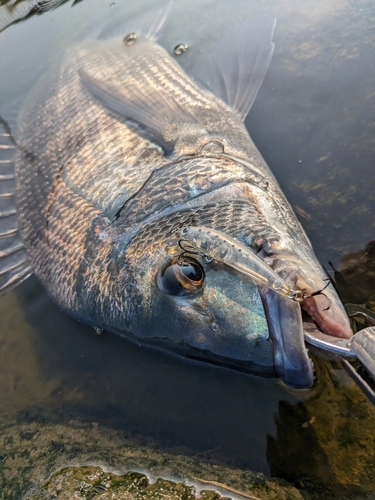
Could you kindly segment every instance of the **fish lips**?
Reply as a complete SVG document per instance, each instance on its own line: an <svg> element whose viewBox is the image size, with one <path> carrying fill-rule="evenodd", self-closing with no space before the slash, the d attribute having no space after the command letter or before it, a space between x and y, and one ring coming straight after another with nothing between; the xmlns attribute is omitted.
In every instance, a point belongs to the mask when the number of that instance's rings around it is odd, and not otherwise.
<svg viewBox="0 0 375 500"><path fill-rule="evenodd" d="M314 381L313 364L308 355L304 340L304 334L301 308L299 304L291 299L278 294L269 289L261 289L260 291L268 323L269 331L272 340L274 351L274 364L276 373L281 380L287 385L294 388L308 388L312 386Z"/></svg>

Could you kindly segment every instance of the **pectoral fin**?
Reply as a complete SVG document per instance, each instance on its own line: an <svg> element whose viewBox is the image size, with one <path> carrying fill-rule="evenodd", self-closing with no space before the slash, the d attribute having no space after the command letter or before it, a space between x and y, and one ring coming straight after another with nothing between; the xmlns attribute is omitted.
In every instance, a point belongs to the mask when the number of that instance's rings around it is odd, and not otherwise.
<svg viewBox="0 0 375 500"><path fill-rule="evenodd" d="M10 128L5 120L0 117L0 295L4 294L30 276L32 272L31 267L18 230L17 213L14 197L15 186L14 171L14 159L17 145L12 136Z"/></svg>

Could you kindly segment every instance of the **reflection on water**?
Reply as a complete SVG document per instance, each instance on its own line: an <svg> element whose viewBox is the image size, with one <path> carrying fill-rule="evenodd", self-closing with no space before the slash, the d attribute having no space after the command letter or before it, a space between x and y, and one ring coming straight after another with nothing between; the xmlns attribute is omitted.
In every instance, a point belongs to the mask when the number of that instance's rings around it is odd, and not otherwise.
<svg viewBox="0 0 375 500"><path fill-rule="evenodd" d="M63 466L66 461L99 461L116 468L130 467L136 450L151 457L154 449L176 457L174 468L183 476L190 466L186 457L193 457L211 478L203 464L215 464L224 476L237 468L236 488L243 490L249 477L240 475L249 469L282 477L320 499L329 486L328 498L356 498L374 489L375 411L341 368L333 362L315 359L318 386L306 394L290 393L274 380L265 380L192 362L137 346L108 333L100 336L57 310L34 278L0 300L0 421L4 439L0 455L0 488L7 484L7 499L20 497L10 483L12 465L26 479ZM291 204L296 206L321 262L328 268L329 259L339 271L334 274L343 300L374 310L374 249L375 213L374 128L373 41L373 5L366 1L306 1L266 0L261 8L278 18L275 56L247 123L251 135L272 168ZM11 115L11 101L20 101L75 27L108 3L99 0L79 3L71 10L69 1L56 10L14 25L0 34L0 105ZM176 0L174 19L166 40L190 43L206 43L214 33L224 30L227 23L258 10L258 4L244 0L234 14L231 2L203 0L199 10ZM90 438L72 450L70 446L72 433L80 424ZM48 450L48 457L35 475L32 449ZM11 460L28 441L28 457L18 470ZM123 15L144 8L152 2L127 2ZM111 432L112 448L94 435L98 428ZM129 440L140 445L121 459L121 447L129 446ZM43 428L48 447L42 448ZM150 468L152 460L137 466ZM189 52L181 64L189 64ZM162 458L157 470L162 475Z"/></svg>
<svg viewBox="0 0 375 500"><path fill-rule="evenodd" d="M339 270L335 270L334 278L343 302L346 303L360 304L369 309L375 312L375 240L367 244L364 248L356 252L346 255L342 260Z"/></svg>
<svg viewBox="0 0 375 500"><path fill-rule="evenodd" d="M315 358L316 371L319 381L318 394L306 401L292 405L285 401L280 402L277 420L277 438L268 437L267 455L272 474L283 477L304 488L313 486L314 490L327 493L327 497L352 498L364 491L372 492L375 482L374 455L374 435L375 413L373 408L359 391L352 381L344 374L340 365L333 362L329 364L321 359Z"/></svg>
<svg viewBox="0 0 375 500"><path fill-rule="evenodd" d="M8 410L14 397L17 404L18 394L35 408L46 399L60 414L62 405L67 415L82 412L82 419L100 419L116 427L130 429L147 436L161 440L165 443L191 447L201 453L212 449L216 455L226 457L230 462L264 471L269 471L265 459L266 436L275 432L274 416L279 398L286 398L292 402L297 401L293 396L289 397L276 381L260 379L230 371L192 362L126 342L112 333L97 335L91 328L78 324L59 311L49 300L40 286L32 278L16 294L26 319L13 318L13 329L26 333L22 328L26 321L28 331L24 350L19 347L12 377L13 383L6 403ZM28 377L23 386L18 386L16 380L23 376L23 357L33 360L28 369ZM30 390L36 393L41 401L30 401ZM257 456L253 456L252 449L258 450ZM26 402L22 402L16 409L22 408ZM24 343L21 335L17 343ZM248 446L242 447L244 439Z"/></svg>

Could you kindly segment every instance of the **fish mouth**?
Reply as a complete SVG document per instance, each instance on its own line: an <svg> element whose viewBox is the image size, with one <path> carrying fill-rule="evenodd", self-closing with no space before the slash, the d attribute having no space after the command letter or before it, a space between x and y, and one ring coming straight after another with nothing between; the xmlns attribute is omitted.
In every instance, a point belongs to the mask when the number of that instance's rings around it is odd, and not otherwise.
<svg viewBox="0 0 375 500"><path fill-rule="evenodd" d="M286 385L296 388L304 388L311 387L314 381L313 364L308 355L308 351L305 345L305 332L323 337L326 342L334 344L341 339L347 339L352 336L349 321L335 293L330 290L306 298L299 303L295 302L268 289L260 290L268 323L269 331L274 346L274 364L277 375Z"/></svg>
<svg viewBox="0 0 375 500"><path fill-rule="evenodd" d="M346 315L343 311L332 305L332 300L323 291L322 293L309 297L301 302L301 308L308 317L317 327L318 330L325 335L337 338L348 339L352 336L352 333L349 322Z"/></svg>

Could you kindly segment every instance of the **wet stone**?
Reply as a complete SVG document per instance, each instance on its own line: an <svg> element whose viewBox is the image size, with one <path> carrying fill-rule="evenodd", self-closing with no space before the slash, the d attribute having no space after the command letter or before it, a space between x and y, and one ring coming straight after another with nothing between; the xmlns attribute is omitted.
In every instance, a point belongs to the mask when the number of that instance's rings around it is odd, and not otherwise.
<svg viewBox="0 0 375 500"><path fill-rule="evenodd" d="M136 441L125 438L122 434L93 422L85 424L71 420L68 425L36 422L36 413L27 417L27 422L19 422L12 426L0 426L0 500L18 500L23 497L32 500L48 500L52 499L67 500L75 499L90 500L146 500L150 499L177 500L221 500L241 497L262 500L301 500L305 497L292 485L280 479L269 480L261 474L227 467L217 464L213 465L195 457L172 454L141 445ZM89 465L100 462L103 466ZM55 445L64 443L63 447ZM152 478L147 476L149 470ZM123 471L117 473L112 470Z"/></svg>
<svg viewBox="0 0 375 500"><path fill-rule="evenodd" d="M75 466L64 468L52 474L48 480L43 482L39 488L30 496L30 500L44 500L52 498L63 500L68 500L75 498L82 500L105 500L109 499L120 500L148 500L162 498L168 500L230 500L233 496L237 497L239 492L231 491L227 497L210 488L202 489L197 493L197 487L183 483L159 478L152 482L145 474L137 472L128 472L123 475L118 475L111 472L105 472L100 466ZM294 494L293 490L289 490L290 496L284 497L284 488L280 487L274 492L267 488L270 498L275 498L274 493L279 492L282 498L299 499L303 497ZM247 495L243 492L244 498L259 500L264 497L261 491L262 488L258 485L259 496L255 495ZM211 486L221 487L220 483L213 482Z"/></svg>

